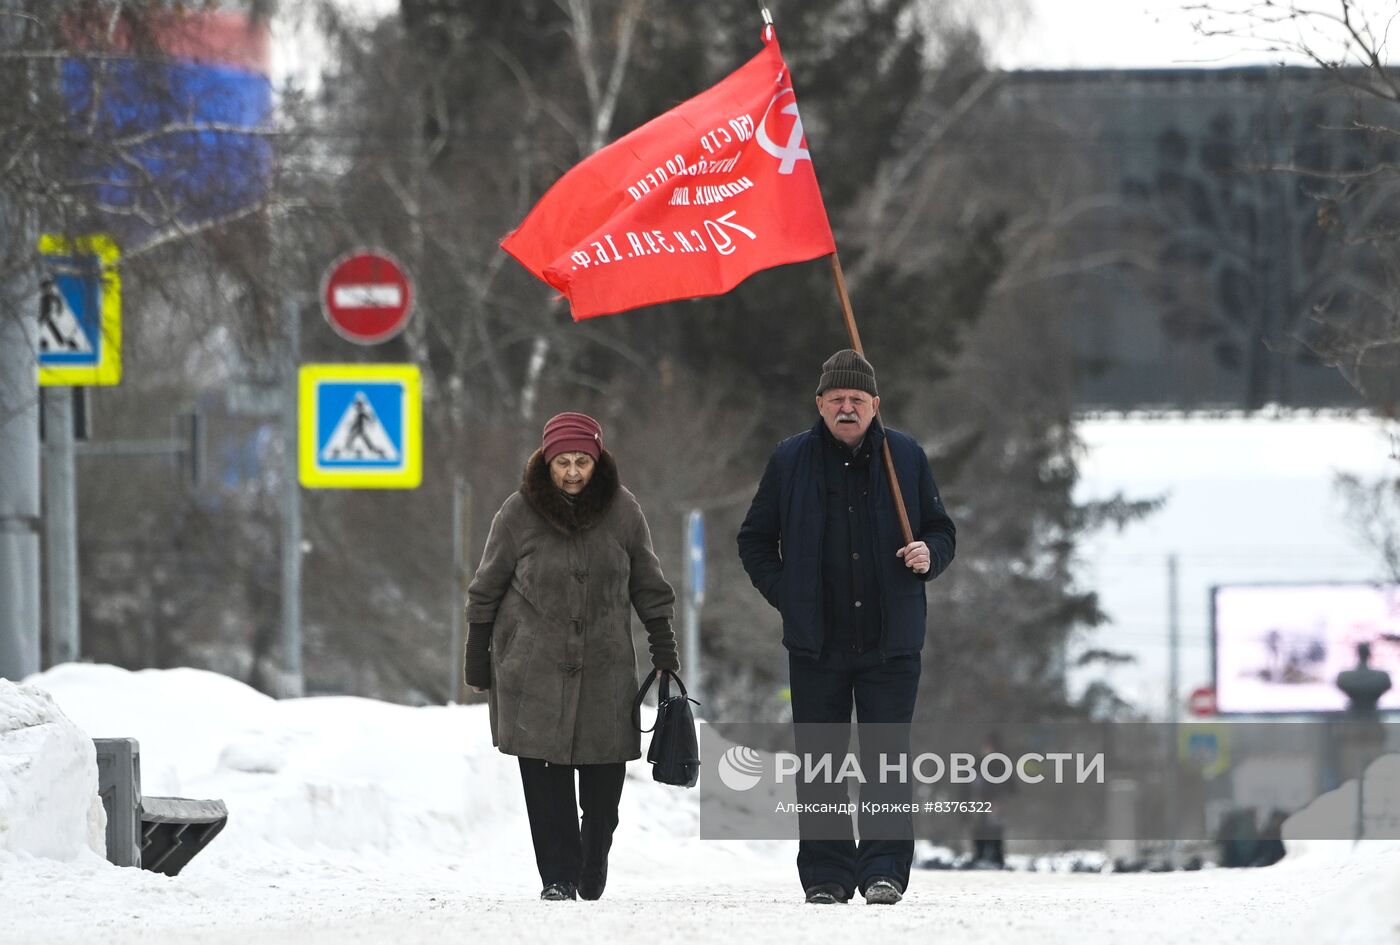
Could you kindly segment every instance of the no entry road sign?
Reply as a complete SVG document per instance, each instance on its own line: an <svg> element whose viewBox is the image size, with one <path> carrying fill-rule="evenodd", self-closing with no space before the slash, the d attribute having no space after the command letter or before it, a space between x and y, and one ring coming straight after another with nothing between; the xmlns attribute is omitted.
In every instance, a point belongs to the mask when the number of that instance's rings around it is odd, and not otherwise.
<svg viewBox="0 0 1400 945"><path fill-rule="evenodd" d="M321 294L323 311L327 320L340 336L356 344L367 345L377 344L396 336L406 323L413 307L413 285L404 268L386 253L362 251L342 257L329 268L324 279Z"/></svg>
<svg viewBox="0 0 1400 945"><path fill-rule="evenodd" d="M1191 715L1198 717L1206 717L1216 715L1217 709L1215 688L1211 686L1202 686L1193 690L1188 699L1188 709Z"/></svg>

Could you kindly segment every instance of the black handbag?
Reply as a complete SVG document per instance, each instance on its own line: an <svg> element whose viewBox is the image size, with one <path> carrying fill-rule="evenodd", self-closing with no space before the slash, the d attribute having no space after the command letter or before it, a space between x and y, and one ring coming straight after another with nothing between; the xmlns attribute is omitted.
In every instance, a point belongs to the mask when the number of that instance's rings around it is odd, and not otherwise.
<svg viewBox="0 0 1400 945"><path fill-rule="evenodd" d="M693 787L698 780L700 761L695 721L689 704L698 702L690 698L679 676L669 670L662 670L656 718L653 728L643 729L640 724L640 709L644 698L656 677L656 672L649 673L635 697L633 714L634 722L640 732L654 732L647 754L647 761L651 764L654 781L684 787ZM673 677L679 689L679 694L671 695L669 682Z"/></svg>

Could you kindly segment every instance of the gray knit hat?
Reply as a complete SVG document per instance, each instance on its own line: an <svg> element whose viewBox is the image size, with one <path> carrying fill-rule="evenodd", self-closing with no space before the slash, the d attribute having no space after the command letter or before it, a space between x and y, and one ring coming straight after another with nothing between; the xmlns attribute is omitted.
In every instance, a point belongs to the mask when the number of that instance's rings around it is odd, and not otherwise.
<svg viewBox="0 0 1400 945"><path fill-rule="evenodd" d="M860 390L877 397L876 379L872 366L862 355L851 349L844 349L837 352L825 361L816 393L819 397L825 391L832 388Z"/></svg>

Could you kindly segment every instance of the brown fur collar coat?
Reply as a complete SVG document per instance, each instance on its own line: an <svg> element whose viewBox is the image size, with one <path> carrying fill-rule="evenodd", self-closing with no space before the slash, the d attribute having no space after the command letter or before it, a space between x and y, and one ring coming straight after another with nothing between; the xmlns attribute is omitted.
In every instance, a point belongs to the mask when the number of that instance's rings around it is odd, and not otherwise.
<svg viewBox="0 0 1400 945"><path fill-rule="evenodd" d="M596 463L594 473L581 493L576 497L571 497L555 486L541 450L536 450L526 463L520 492L530 507L555 529L565 534L573 534L591 528L599 522L607 512L618 494L620 481L615 461L607 450L602 450Z"/></svg>
<svg viewBox="0 0 1400 945"><path fill-rule="evenodd" d="M468 676L485 680L490 688L490 714L493 740L504 753L562 764L604 764L634 759L640 756L640 737L631 717L638 681L632 612L645 624L652 666L676 669L675 637L671 629L675 596L661 571L640 504L627 488L619 484L613 459L604 452L586 488L570 502L554 486L542 458L531 458L520 490L509 495L496 515L468 593L467 619L478 645L468 645ZM488 662L472 668L473 651Z"/></svg>

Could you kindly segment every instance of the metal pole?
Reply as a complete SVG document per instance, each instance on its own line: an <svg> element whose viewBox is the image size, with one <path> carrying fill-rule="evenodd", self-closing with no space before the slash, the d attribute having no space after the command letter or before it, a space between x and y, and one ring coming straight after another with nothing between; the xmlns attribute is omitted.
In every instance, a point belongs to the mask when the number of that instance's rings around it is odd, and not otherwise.
<svg viewBox="0 0 1400 945"><path fill-rule="evenodd" d="M1180 712L1179 683L1179 656L1180 648L1179 615L1178 555L1173 553L1168 556L1167 564L1168 576L1168 621L1169 643L1169 663L1167 720L1174 725L1179 721Z"/></svg>
<svg viewBox="0 0 1400 945"><path fill-rule="evenodd" d="M683 579L681 643L682 649L682 669L691 680L690 690L698 696L701 689L700 656L700 613L703 602L704 586L699 586L704 564L704 552L702 535L703 521L702 513L697 509L688 512L683 520Z"/></svg>
<svg viewBox="0 0 1400 945"><path fill-rule="evenodd" d="M282 642L282 664L281 697L299 697L305 693L302 663L301 604L302 531L298 461L298 377L300 334L300 308L294 300L288 300L283 305L287 340L284 364L282 540L282 604L281 608Z"/></svg>
<svg viewBox="0 0 1400 945"><path fill-rule="evenodd" d="M460 702L463 673L464 654L463 627L463 606L461 594L462 578L465 572L464 531L463 515L465 483L464 477L458 475L454 480L452 503L452 575L450 600L451 630L447 702Z"/></svg>
<svg viewBox="0 0 1400 945"><path fill-rule="evenodd" d="M1180 705L1179 690L1179 654L1180 650L1178 556L1173 552L1167 559L1168 589L1169 674L1168 678L1167 711L1168 730L1170 743L1167 788L1167 810L1169 834L1167 857L1169 866L1176 867L1179 840L1178 757Z"/></svg>
<svg viewBox="0 0 1400 945"><path fill-rule="evenodd" d="M692 615L691 538L691 519L693 512L687 511L681 517L682 535L680 560L681 576L680 617L680 658L682 671L692 677L692 684L695 680L694 668L691 664Z"/></svg>
<svg viewBox="0 0 1400 945"><path fill-rule="evenodd" d="M1363 747L1357 754L1357 764L1356 781L1357 785L1356 804L1354 827L1354 842L1358 843L1365 837L1365 776L1367 767L1366 752Z"/></svg>
<svg viewBox="0 0 1400 945"><path fill-rule="evenodd" d="M39 288L34 270L19 267L0 278L0 677L17 680L40 671L40 468L38 386L36 362ZM38 237L27 214L0 195L0 262L31 257ZM13 5L0 0L0 10Z"/></svg>
<svg viewBox="0 0 1400 945"><path fill-rule="evenodd" d="M43 397L45 432L44 457L44 520L48 613L48 664L54 665L76 661L80 655L79 584L75 485L75 451L73 421L73 388L65 386L47 387Z"/></svg>
<svg viewBox="0 0 1400 945"><path fill-rule="evenodd" d="M700 689L699 645L700 607L693 594L687 593L683 613L683 663L686 672L693 681L691 689L698 693Z"/></svg>
<svg viewBox="0 0 1400 945"><path fill-rule="evenodd" d="M459 594L456 607L460 619L465 619L465 605L469 586L474 574L474 569L469 565L472 554L473 516L473 490L469 479L462 477L462 501L461 532L462 552L459 570ZM463 671L465 639L461 640L456 674L456 688L459 703L463 704L467 702L468 694Z"/></svg>

